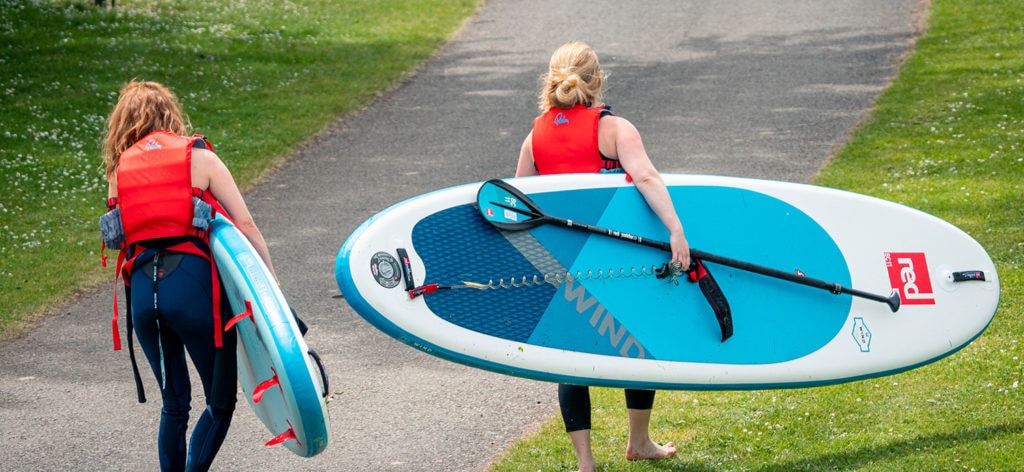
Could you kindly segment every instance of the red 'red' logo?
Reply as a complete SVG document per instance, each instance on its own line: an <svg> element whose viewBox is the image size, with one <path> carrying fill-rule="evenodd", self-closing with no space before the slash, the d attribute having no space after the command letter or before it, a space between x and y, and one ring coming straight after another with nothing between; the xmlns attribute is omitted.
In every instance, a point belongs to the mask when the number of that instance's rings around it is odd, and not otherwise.
<svg viewBox="0 0 1024 472"><path fill-rule="evenodd" d="M924 253L898 252L886 252L884 255L892 289L898 290L903 305L935 305L935 299Z"/></svg>

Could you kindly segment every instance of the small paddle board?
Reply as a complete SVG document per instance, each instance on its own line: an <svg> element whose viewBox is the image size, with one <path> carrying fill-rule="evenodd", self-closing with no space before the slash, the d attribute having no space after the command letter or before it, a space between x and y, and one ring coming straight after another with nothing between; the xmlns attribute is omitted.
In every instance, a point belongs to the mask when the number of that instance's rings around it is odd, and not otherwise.
<svg viewBox="0 0 1024 472"><path fill-rule="evenodd" d="M299 456L310 457L323 451L329 440L329 419L327 407L327 379L322 363L306 343L287 303L273 276L259 255L242 233L222 214L211 220L210 236L211 250L217 265L223 287L236 317L231 320L238 335L238 381L247 399L257 416L274 436L266 446L281 444Z"/></svg>
<svg viewBox="0 0 1024 472"><path fill-rule="evenodd" d="M524 206L518 198L478 183L444 189L401 202L368 219L347 238L336 257L336 279L348 304L371 324L408 345L445 359L496 372L541 380L599 386L660 389L755 389L817 386L892 374L933 362L958 351L982 333L993 318L999 299L999 280L993 263L981 245L960 229L932 215L877 198L805 184L717 176L663 175L692 247L798 278L827 281L828 290L705 260L731 312L731 336L723 341L725 331L699 287L682 277L658 278L668 253L615 235L667 240L667 233L635 187L620 174L576 174L506 179L545 214L570 221L568 225L533 222L528 229L516 228L517 220L533 218L507 209ZM574 221L606 228L612 235L576 230ZM496 229L503 217L512 229Z"/></svg>

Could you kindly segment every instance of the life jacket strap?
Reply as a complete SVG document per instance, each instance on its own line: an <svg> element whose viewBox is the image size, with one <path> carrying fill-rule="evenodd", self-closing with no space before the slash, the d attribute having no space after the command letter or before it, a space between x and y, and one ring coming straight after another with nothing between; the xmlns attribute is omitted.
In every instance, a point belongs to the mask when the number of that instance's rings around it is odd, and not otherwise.
<svg viewBox="0 0 1024 472"><path fill-rule="evenodd" d="M112 320L113 342L113 347L115 351L121 350L121 342L118 325L119 309L118 299L117 295L118 291L118 279L121 275L122 267L125 262L126 249L122 249L118 254L116 265L114 283L113 314ZM125 284L126 288L128 287L128 282L126 279ZM130 331L127 336L131 336ZM128 296L126 290L126 298ZM105 263L105 255L104 260Z"/></svg>

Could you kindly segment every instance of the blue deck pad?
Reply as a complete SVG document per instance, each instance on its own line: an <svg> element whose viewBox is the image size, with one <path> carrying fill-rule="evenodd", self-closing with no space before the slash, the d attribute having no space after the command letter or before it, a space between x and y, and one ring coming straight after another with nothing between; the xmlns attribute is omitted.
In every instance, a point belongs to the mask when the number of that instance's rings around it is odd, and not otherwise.
<svg viewBox="0 0 1024 472"><path fill-rule="evenodd" d="M678 361L753 364L780 362L808 355L832 340L846 321L851 303L850 297L709 263L708 267L726 295L732 309L736 334L723 344L713 312L696 285L680 279L678 286L652 276L610 277L606 274L638 273L667 262L668 253L600 235L589 235L575 230L546 226L530 232L580 279L560 286L532 335L530 343L587 352ZM850 277L844 257L829 235L810 217L789 204L753 191L726 187L675 187L670 190L692 246L713 253L787 271L799 269L811 277L849 285ZM595 205L580 205L578 197L561 192L530 195L547 213L667 242L667 232L633 186L617 189L587 190L587 196ZM600 219L594 219L593 206L608 203Z"/></svg>
<svg viewBox="0 0 1024 472"><path fill-rule="evenodd" d="M492 280L495 285L502 279L543 276L532 264L495 229L480 216L474 205L466 204L440 211L418 222L413 229L412 236L413 247L427 269L423 279L428 283L439 283L443 285L457 285L465 281L485 284ZM445 314L439 317L464 328L501 338L526 343L556 290L552 285L541 284L537 286L491 290L457 289L427 295L423 298L432 312ZM474 256L463 259L453 255L453 248ZM466 261L486 259L486 264L469 265Z"/></svg>
<svg viewBox="0 0 1024 472"><path fill-rule="evenodd" d="M412 231L413 246L427 268L424 282L456 285L464 281L491 283L568 271L572 278L559 285L547 284L492 290L454 289L423 297L431 311L455 325L503 339L594 354L692 362L751 364L782 362L811 354L838 335L850 310L850 297L713 264L707 264L731 305L735 332L724 344L713 312L696 285L680 279L677 285L649 274L668 260L667 252L583 231L546 225L512 235L493 229L470 203L443 210L418 222ZM757 192L729 187L672 187L670 191L692 246L709 252L786 271L799 269L809 276L849 286L850 277L845 260L830 236L810 217L789 204ZM541 193L530 196L546 213L665 241L669 235L634 187ZM528 237L545 255L528 254L523 244L513 244L510 239ZM454 248L477 255L466 259L452 256ZM478 258L485 253L487 264L467 265L465 261Z"/></svg>

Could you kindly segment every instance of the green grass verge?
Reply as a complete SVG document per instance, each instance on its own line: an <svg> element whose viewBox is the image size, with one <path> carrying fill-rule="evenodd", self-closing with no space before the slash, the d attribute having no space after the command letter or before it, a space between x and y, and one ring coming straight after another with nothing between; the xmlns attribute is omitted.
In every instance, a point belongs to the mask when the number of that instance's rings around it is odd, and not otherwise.
<svg viewBox="0 0 1024 472"><path fill-rule="evenodd" d="M339 116L361 108L435 52L479 5L481 0L358 0L266 2L238 0L119 0L115 9L98 9L92 0L0 0L0 189L0 339L15 335L32 317L50 309L76 291L111 278L113 270L99 268L98 216L105 211L106 184L102 176L100 153L106 119L122 85L132 78L163 82L176 92L196 131L208 136L243 188L251 186L289 154Z"/></svg>
<svg viewBox="0 0 1024 472"><path fill-rule="evenodd" d="M597 460L605 471L848 471L1019 471L1024 457L1024 419L1020 384L1022 373L1020 334L1024 329L1021 292L1024 245L1024 11L1016 1L933 0L927 34L921 38L891 87L878 99L877 108L818 176L814 183L881 197L926 211L951 222L975 237L989 252L997 266L1002 284L1001 303L994 322L980 338L951 357L924 367L893 376L819 388L744 392L659 392L652 427L655 439L675 441L680 450L678 458L654 463L629 463L624 459L626 422L621 389L594 389L594 447ZM575 456L557 417L511 448L490 471L575 470Z"/></svg>

